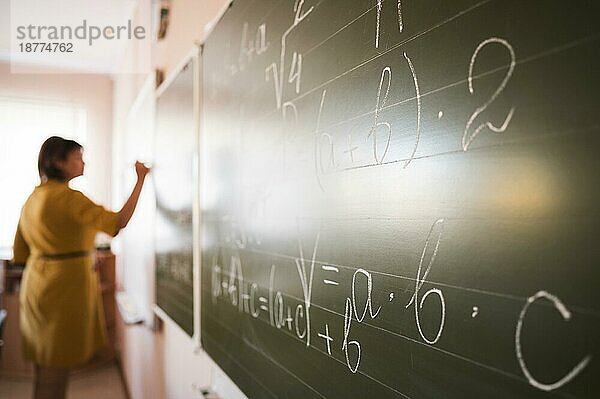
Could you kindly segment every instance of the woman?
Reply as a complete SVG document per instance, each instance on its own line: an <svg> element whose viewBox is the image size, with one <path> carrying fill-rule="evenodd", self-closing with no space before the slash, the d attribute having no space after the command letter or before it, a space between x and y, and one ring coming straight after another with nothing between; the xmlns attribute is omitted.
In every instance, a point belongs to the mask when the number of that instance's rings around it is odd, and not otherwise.
<svg viewBox="0 0 600 399"><path fill-rule="evenodd" d="M136 162L137 182L129 198L119 212L111 212L96 204L80 192L69 188L68 184L70 180L83 174L82 146L74 141L54 136L46 140L41 147L38 160L38 168L41 181L23 206L14 242L14 263L26 264L20 295L20 319L24 356L35 363L34 398L65 398L69 369L85 362L106 343L102 310L97 287L97 278L92 269L94 244L96 233L101 231L114 236L127 225L135 209L144 181L149 169L140 162Z"/></svg>

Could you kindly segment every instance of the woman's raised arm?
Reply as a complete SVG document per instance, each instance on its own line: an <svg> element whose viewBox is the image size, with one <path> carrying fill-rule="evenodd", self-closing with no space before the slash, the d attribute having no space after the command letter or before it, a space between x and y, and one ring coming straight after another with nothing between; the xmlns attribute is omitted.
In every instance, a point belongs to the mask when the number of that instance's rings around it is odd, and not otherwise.
<svg viewBox="0 0 600 399"><path fill-rule="evenodd" d="M150 172L150 168L146 167L142 162L136 161L135 168L137 176L137 180L132 192L120 211L119 210L118 228L121 229L125 227L128 223L131 218L136 207L138 202L146 175Z"/></svg>

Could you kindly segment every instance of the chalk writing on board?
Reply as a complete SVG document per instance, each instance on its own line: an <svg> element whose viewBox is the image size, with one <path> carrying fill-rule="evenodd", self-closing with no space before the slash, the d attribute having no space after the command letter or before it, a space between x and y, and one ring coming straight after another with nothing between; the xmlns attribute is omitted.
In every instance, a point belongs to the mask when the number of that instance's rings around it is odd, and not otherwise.
<svg viewBox="0 0 600 399"><path fill-rule="evenodd" d="M243 292L242 288L243 286L243 277L241 265L241 261L238 255L232 255L230 259L230 272L229 277L230 277L228 290L231 300L232 305L238 305L240 311L243 310L243 300L242 296Z"/></svg>
<svg viewBox="0 0 600 399"><path fill-rule="evenodd" d="M354 340L349 341L348 338L350 333L353 317L358 323L362 323L368 313L370 319L376 319L381 309L381 305L373 312L372 295L373 285L371 273L363 269L359 269L354 272L352 279L351 297L346 298L346 306L344 314L344 339L342 347L346 357L347 365L352 373L356 373L359 368L362 350L361 345L358 341ZM367 293L362 313L358 310L358 302L356 298L356 290L357 292L356 281L357 277L362 275L366 280ZM351 344L356 347L356 359L353 365L351 361L349 352Z"/></svg>
<svg viewBox="0 0 600 399"><path fill-rule="evenodd" d="M473 95L473 68L478 54L483 47L493 43L497 43L507 48L510 54L510 62L509 67L505 76L500 84L489 99L482 105L478 107L469 119L464 130L462 141L462 148L466 152L477 135L486 127L494 133L501 133L506 130L513 116L515 108L512 106L504 121L500 126L496 126L489 121L479 125L473 132L469 131L475 120L481 113L485 111L492 102L499 96L506 86L514 71L516 63L515 53L512 46L506 40L496 37L492 37L480 43L473 54L469 65L468 82L469 92Z"/></svg>
<svg viewBox="0 0 600 399"><path fill-rule="evenodd" d="M320 161L320 147L319 132L321 120L321 117L327 91L323 90L320 103L319 108L317 115L317 119L315 131L314 136L314 169L317 182L321 190L325 193L325 189L321 180L320 175L320 168L321 170Z"/></svg>
<svg viewBox="0 0 600 399"><path fill-rule="evenodd" d="M287 172L288 152L288 148L289 142L294 138L297 133L298 129L298 111L296 106L293 102L287 101L282 104L282 118L285 123L289 123L290 128L282 129L282 133L284 136L282 146L282 156L283 170L285 174Z"/></svg>
<svg viewBox="0 0 600 399"><path fill-rule="evenodd" d="M376 24L375 47L379 49L380 29L381 15L383 3L383 0L376 0ZM398 29L401 34L404 28L402 12L402 4L401 0L397 0L397 15Z"/></svg>
<svg viewBox="0 0 600 399"><path fill-rule="evenodd" d="M306 326L307 335L306 346L310 346L311 335L310 312L312 296L312 288L314 271L317 251L318 249L320 233L317 233L313 247L312 256L309 263L307 272L307 263L304 257L303 245L301 241L298 242L300 257L295 259L296 266L300 277L304 299L304 303Z"/></svg>
<svg viewBox="0 0 600 399"><path fill-rule="evenodd" d="M332 266L328 265L324 265L320 267L323 271L330 272L339 273L339 268ZM330 278L326 279L323 279L323 283L327 285L339 286L339 282Z"/></svg>
<svg viewBox="0 0 600 399"><path fill-rule="evenodd" d="M320 269L325 273L340 273L340 267L317 261L320 233L317 233L309 258L305 258L305 248L302 240L298 241L299 256L294 258L304 298L288 297L301 302L294 310L285 302L284 293L275 288L276 265L271 265L269 276L268 298L259 294L261 288L256 282L244 283L242 259L236 254L230 256L230 269L228 273L223 273L221 268L216 262L217 257L213 257L212 278L211 278L213 302L220 297L227 298L229 303L241 313L245 313L258 320L262 311L269 313L269 324L280 331L284 326L299 339L305 342L307 348L315 348L315 344L311 342L311 332L312 284L316 263L321 264ZM415 279L412 295L404 307L408 309L413 306L416 326L420 337L428 345L435 345L440 339L444 329L446 314L446 303L442 289L434 287L421 294L422 288L430 274L437 258L444 233L446 220L442 218L433 222L427 234L420 256ZM372 273L365 269L357 268L352 275L350 293L344 300L343 326L341 347L346 365L351 373L363 373L359 371L365 348L353 332L353 326L363 324L373 327L367 320L376 320L385 304L373 304L373 294L375 290ZM553 384L539 382L528 368L522 351L521 336L525 320L529 307L538 300L545 299L549 300L565 321L570 321L571 314L564 304L555 296L543 290L528 298L518 318L514 339L516 356L522 371L530 385L538 389L546 391L555 390L568 383L584 370L593 358L588 354L562 378ZM432 334L423 330L420 313L430 296L435 296L439 299L440 315L437 331ZM333 356L331 345L335 342L329 323L325 322L325 330L318 331L317 336L323 339L327 356ZM473 306L471 317L476 318L480 311L478 306ZM390 291L387 303L391 303L396 296ZM230 249L237 250L231 241ZM479 364L464 357L459 358ZM394 332L374 327L385 332Z"/></svg>
<svg viewBox="0 0 600 399"><path fill-rule="evenodd" d="M331 135L327 133L322 133L320 137L319 154L319 160L320 170L323 175L328 171L334 170L336 166L335 159L333 139ZM329 161L324 163L323 158L323 153L324 143L327 150L329 151L326 151ZM328 170L326 170L325 164L328 164L329 166Z"/></svg>
<svg viewBox="0 0 600 399"><path fill-rule="evenodd" d="M222 291L222 287L220 283L221 279L221 267L217 263L217 258L215 254L212 260L211 282L212 294L212 300L213 304L217 304L217 298L221 295Z"/></svg>
<svg viewBox="0 0 600 399"><path fill-rule="evenodd" d="M255 318L259 317L260 313L260 306L257 310L256 308L256 298L255 300L257 289L258 291L258 285L256 282L252 282L250 286L249 305L249 310L252 317Z"/></svg>
<svg viewBox="0 0 600 399"><path fill-rule="evenodd" d="M305 0L296 0L294 4L294 20L292 24L283 34L281 38L281 44L279 64L274 62L267 66L265 70L265 80L269 82L270 76L269 72L272 72L274 85L277 109L281 109L284 88L285 62L287 39L288 35L313 11L314 7L310 7L307 11L303 12L302 8ZM302 56L295 52L292 61L292 65L288 81L290 83L296 80L296 91L298 94L300 87L300 80L302 65Z"/></svg>
<svg viewBox="0 0 600 399"><path fill-rule="evenodd" d="M333 342L333 339L330 334L329 330L329 326L326 322L325 327L325 332L323 333L318 333L318 336L326 341L327 351L330 356L331 354L331 342Z"/></svg>
<svg viewBox="0 0 600 399"><path fill-rule="evenodd" d="M295 80L295 88L296 94L300 92L301 77L302 69L302 53L295 52L294 50L293 57L291 62L291 66L288 78L288 83L293 83Z"/></svg>
<svg viewBox="0 0 600 399"><path fill-rule="evenodd" d="M247 21L243 24L240 45L240 51L238 59L238 70L243 71L247 65L252 61L254 56L258 56L267 51L269 44L266 40L266 24L262 23L256 30L254 37L248 39L248 33L249 27Z"/></svg>
<svg viewBox="0 0 600 399"><path fill-rule="evenodd" d="M375 47L378 48L379 46L380 26L381 13L383 0L376 0L376 28Z"/></svg>
<svg viewBox="0 0 600 399"><path fill-rule="evenodd" d="M277 328L280 329L284 324L284 308L283 297L282 292L278 291L275 296L275 299L273 307L274 308L275 322Z"/></svg>
<svg viewBox="0 0 600 399"><path fill-rule="evenodd" d="M401 0L397 0L397 8L398 20L398 24L399 32L402 33L404 28L402 12L402 2Z"/></svg>
<svg viewBox="0 0 600 399"><path fill-rule="evenodd" d="M384 107L388 97L391 83L391 67L385 66L381 73L376 99L375 114L373 123L368 135L367 134L367 139L372 136L373 140L373 155L376 163L381 165L388 151L392 133L391 125L387 122L379 122L379 114L382 108ZM380 127L384 127L387 133L387 139L385 143L385 148L381 157L378 156L377 135L377 131ZM388 76L385 92L382 99L381 92L386 75Z"/></svg>
<svg viewBox="0 0 600 399"><path fill-rule="evenodd" d="M418 302L418 295L427 277L430 272L437 255L443 233L444 219L439 219L433 223L428 234L420 259L415 282L415 290L410 300L405 307L407 308L412 304L414 304L415 319L419 333L422 339L429 344L435 344L440 338L443 330L445 319L445 303L443 294L439 289L433 288L427 291ZM426 337L422 329L420 319L420 311L426 298L431 294L435 294L439 297L441 305L441 318L439 328L435 338L431 339ZM425 271L421 274L425 261L431 240L437 229L437 238L435 242L434 247Z"/></svg>
<svg viewBox="0 0 600 399"><path fill-rule="evenodd" d="M352 283L352 287L351 292L352 298L352 303L354 314L358 322L362 322L364 319L368 311L371 319L374 319L379 313L381 309L380 305L375 312L373 311L372 298L373 285L371 273L363 269L359 269L353 274ZM367 293L363 310L359 317L359 315L357 308L356 292L357 290L356 286L356 282L357 276L359 276L362 275L366 278Z"/></svg>
<svg viewBox="0 0 600 399"><path fill-rule="evenodd" d="M269 295L268 302L269 306L268 306L270 322L272 326L275 324L274 320L273 303L274 299L273 295L274 285L274 280L276 267L275 265L271 265L271 267L269 277Z"/></svg>
<svg viewBox="0 0 600 399"><path fill-rule="evenodd" d="M269 302L269 300L263 296L259 297L258 300L263 303L260 305L260 309L264 310L266 312L270 311L269 310L269 306L267 305Z"/></svg>
<svg viewBox="0 0 600 399"><path fill-rule="evenodd" d="M556 382L550 384L539 382L532 374L526 364L522 351L521 338L521 334L525 317L530 306L536 301L542 299L548 299L566 322L571 318L571 313L562 302L559 298L545 291L540 291L528 298L519 316L516 328L515 337L515 343L516 355L523 373L531 385L543 391L551 391L559 388L567 383L577 376L588 364L592 358L590 354L584 358L564 376Z"/></svg>
<svg viewBox="0 0 600 399"><path fill-rule="evenodd" d="M291 315L291 307L288 306L287 309L287 316L285 320L287 324L288 330L291 331L292 329L292 323L294 320Z"/></svg>
<svg viewBox="0 0 600 399"><path fill-rule="evenodd" d="M156 263L157 273L164 278L169 278L180 282L187 283L191 283L191 273L189 267L190 261L190 257L189 253L181 251L172 251L174 252L160 253L156 253Z"/></svg>
<svg viewBox="0 0 600 399"><path fill-rule="evenodd" d="M306 336L307 332L307 331L306 327L301 333L299 328L301 323L300 324L300 319L304 319L304 307L300 304L296 307L294 320L295 324L295 331L298 338L302 339Z"/></svg>
<svg viewBox="0 0 600 399"><path fill-rule="evenodd" d="M347 136L347 148L343 152L349 154L350 159L352 164L353 162L354 164L354 151L358 150L358 147L352 143L352 136L350 132Z"/></svg>
<svg viewBox="0 0 600 399"><path fill-rule="evenodd" d="M372 140L372 151L375 165L381 165L384 161L389 150L393 131L390 123L386 121L380 121L381 112L386 106L390 91L392 78L392 69L388 65L382 69L375 99L375 105L373 121L364 141ZM328 133L320 132L321 124L321 117L326 90L323 90L317 118L314 153L315 167L315 172L320 188L325 191L321 176L336 169L334 141L333 136ZM407 54L402 53L409 67L415 89L415 97L417 108L417 120L414 144L407 158L402 162L402 167L406 168L415 157L421 138L421 95L417 76L411 59ZM354 163L354 152L359 148L352 144L352 136L348 133L346 149L341 151L349 155L351 162ZM379 132L383 127L384 145L382 150L378 142ZM328 156L324 160L323 153ZM440 110L439 119L443 113Z"/></svg>
<svg viewBox="0 0 600 399"><path fill-rule="evenodd" d="M358 7L348 1L342 11L332 2L295 0L292 16L288 5L257 3L256 11L236 16L214 43L211 68L222 67L220 55L227 39L237 46L241 29L240 69L256 72L261 82L207 70L206 79L212 94L213 144L206 154L220 160L220 148L236 157L226 183L233 187L215 211L247 215L249 204L258 197L250 185L273 185L273 196L259 204L254 219L245 219L227 238L216 245L218 252L208 283L207 319L225 317L205 324L208 338L219 342L218 333L228 328L234 349L224 348L216 357L240 358L232 376L248 373L239 383L252 379L274 398L287 388L267 383L274 374L297 378L310 397L347 397L350 390L372 390L387 396L415 399L450 387L446 396L483 397L507 377L512 380L496 396L528 397L540 391L561 390L547 397L585 397L596 349L580 326L598 309L585 308L592 302L573 286L560 294L567 304L545 290L525 299L521 289L538 280L521 279L515 293L506 273L520 267L529 272L542 253L524 255L524 247L539 252L538 236L509 236L516 214L487 213L476 185L459 187L452 183L467 163L478 162L477 176L509 177L498 166L507 155L531 155L531 148L513 140L510 146L487 146L476 154L463 154L491 135L536 126L533 116L547 115L544 101L536 104L534 115L523 112L522 120L513 117L533 98L532 89L543 91L546 77L532 61L553 54L552 61L581 72L575 58L590 48L566 55L563 50L594 43L600 36L578 37L584 30L544 36L544 42L520 35L546 23L542 17L530 26L513 18L497 25L496 14L510 18L516 9L488 0L449 2L429 12L399 0L372 0ZM557 364L547 370L542 360L551 359L553 353L535 359L540 343L531 339L539 305L550 310L564 327L585 336L584 350L563 363L568 346L555 352ZM319 354L327 357L326 366L338 362L333 380L348 382L348 387L330 387L306 368ZM294 218L301 223L319 223L322 233L311 236L290 233ZM248 105L250 118L231 114L230 122L221 122L223 104ZM271 367L246 370L255 349ZM516 102L501 106L513 86L526 94ZM284 177L272 172L282 143ZM268 48L274 58L259 64L257 56ZM552 16L525 5L525 15ZM469 384L466 371L482 377L478 384ZM564 289L547 274L542 279L555 289ZM258 231L266 240L260 249L253 238ZM487 30L500 28L510 42ZM258 23L241 24L249 15L258 19ZM238 324L233 311L248 319ZM411 165L415 173L396 173ZM517 223L538 223L534 216ZM387 367L402 370L398 379ZM551 144L540 140L542 152ZM455 374L446 364L459 365ZM275 348L271 343L294 343ZM539 133L530 129L528 140ZM518 69L513 43L519 55ZM227 135L238 127L239 135Z"/></svg>
<svg viewBox="0 0 600 399"><path fill-rule="evenodd" d="M346 298L345 304L344 319L344 338L341 349L345 353L346 363L348 367L352 373L356 373L360 364L361 356L361 346L359 342L355 340L349 340L349 336L352 322L353 318L352 308L352 303L350 298ZM355 348L356 358L353 363L350 358L350 348L351 344Z"/></svg>
<svg viewBox="0 0 600 399"><path fill-rule="evenodd" d="M411 60L404 51L403 55L407 62L409 66L412 76L415 88L416 95L417 109L417 120L416 137L412 152L408 158L403 164L403 168L406 168L414 158L416 152L419 145L421 134L421 96L418 82L414 67Z"/></svg>

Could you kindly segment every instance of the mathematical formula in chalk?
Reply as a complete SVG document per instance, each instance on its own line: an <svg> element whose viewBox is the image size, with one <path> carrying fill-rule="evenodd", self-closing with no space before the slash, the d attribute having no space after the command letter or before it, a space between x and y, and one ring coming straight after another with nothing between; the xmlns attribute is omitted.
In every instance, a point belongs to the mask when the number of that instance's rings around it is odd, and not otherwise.
<svg viewBox="0 0 600 399"><path fill-rule="evenodd" d="M599 105L594 83L600 32L592 19L594 6L566 11L560 2L551 0L541 8L519 1L467 0L463 2L377 0L350 2L298 0L276 4L251 0L233 5L206 44L204 131L205 184L207 218L203 222L207 251L202 257L202 296L207 350L257 397L281 397L290 384L303 397L329 398L374 396L413 399L437 397L586 398L597 391L598 347L592 332L599 326L598 298L592 282L597 278L594 240L598 228L593 169L597 171L597 116L590 111ZM555 32L558 20L563 21L560 35Z"/></svg>
<svg viewBox="0 0 600 399"><path fill-rule="evenodd" d="M378 288L370 271L357 267L352 273L350 284L340 284L340 275L352 270L332 265L318 258L320 234L308 245L298 241L298 255L289 259L295 266L302 297L295 297L279 290L276 283L278 274L286 266L273 264L264 267L268 272L268 287L244 278L244 268L239 251L247 249L246 245L228 245L236 254L219 263L216 256L212 260L211 284L212 300L215 305L224 302L237 309L239 313L268 324L282 333L303 342L309 350L315 350L336 360L345 363L351 373L369 373L360 369L364 349L358 338L353 336L353 326L375 321L381 312L394 305L394 313L411 312L418 332L418 341L434 348L443 336L447 314L464 310L448 308L445 300L443 286L423 290L435 265L442 262L438 257L438 251L443 243L445 220L440 218L431 225L423 244L415 274L411 277L393 276L400 280L410 280L413 284L404 303L394 303L395 292L388 293L389 300L375 303L373 297ZM530 306L536 302L547 300L567 323L572 315L558 297L541 290L523 301L514 329L514 354L529 385L545 391L556 390L578 376L592 360L592 356L588 354L556 381L549 383L540 382L528 367L521 345L522 328ZM343 320L341 331L333 331L331 323L326 322L322 325L315 325L311 321L311 313L314 307L312 300L315 289L320 290L335 289L336 293L345 294L346 298L340 297L344 310L343 314L327 309L333 321L337 318ZM427 332L422 325L420 314L425 307L438 309L437 327ZM374 334L403 334L370 325L378 330ZM479 306L472 306L470 317L474 319L480 314ZM404 337L411 340L416 338Z"/></svg>

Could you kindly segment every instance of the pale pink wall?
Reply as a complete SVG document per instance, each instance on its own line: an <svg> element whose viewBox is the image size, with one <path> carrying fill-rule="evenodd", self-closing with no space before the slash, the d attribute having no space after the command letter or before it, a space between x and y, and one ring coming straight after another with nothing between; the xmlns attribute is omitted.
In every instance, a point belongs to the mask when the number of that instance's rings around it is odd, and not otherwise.
<svg viewBox="0 0 600 399"><path fill-rule="evenodd" d="M202 43L205 39L205 27L218 18L230 2L227 0L205 0L201 1L191 0L177 0L171 2L170 23L166 37L156 45L154 63L157 68L164 70L167 76L191 50L194 43Z"/></svg>
<svg viewBox="0 0 600 399"><path fill-rule="evenodd" d="M109 76L94 74L53 73L49 74L10 74L10 63L0 63L0 96L13 96L64 101L79 104L87 110L87 132L88 140L85 151L94 154L87 157L86 171L91 195L94 199L104 204L110 204L111 182L112 120L112 81Z"/></svg>

